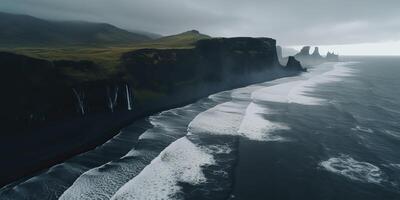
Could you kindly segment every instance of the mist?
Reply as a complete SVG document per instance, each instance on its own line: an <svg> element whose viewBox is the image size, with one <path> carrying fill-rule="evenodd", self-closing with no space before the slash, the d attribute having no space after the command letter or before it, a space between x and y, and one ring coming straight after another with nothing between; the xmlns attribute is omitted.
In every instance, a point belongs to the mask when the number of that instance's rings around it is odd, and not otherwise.
<svg viewBox="0 0 400 200"><path fill-rule="evenodd" d="M152 32L164 35L168 35L194 29L213 36L246 36L271 37L277 39L279 44L285 46L308 45L335 45L369 43L376 43L392 41L400 41L400 14L398 10L400 2L395 0L386 0L382 2L370 0L305 0L301 1L293 0L274 1L268 0L241 1L237 0L205 0L201 1L189 0L184 1L174 0L165 1L159 0L120 0L116 1L100 0L87 0L83 1L75 0L64 1L58 0L2 0L0 11L32 15L43 18L57 20L79 20L109 23L130 30L139 30Z"/></svg>

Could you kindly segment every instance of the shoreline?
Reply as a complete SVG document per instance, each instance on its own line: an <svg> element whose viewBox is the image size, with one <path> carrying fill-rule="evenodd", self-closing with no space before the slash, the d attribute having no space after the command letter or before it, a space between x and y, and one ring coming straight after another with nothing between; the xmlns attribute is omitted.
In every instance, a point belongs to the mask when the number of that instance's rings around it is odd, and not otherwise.
<svg viewBox="0 0 400 200"><path fill-rule="evenodd" d="M168 96L170 100L177 99L181 102L172 101L166 102L161 100L165 105L156 105L152 108L144 107L148 109L138 109L135 113L126 112L118 113L118 116L114 115L106 116L96 116L85 119L86 125L86 135L86 141L72 147L67 151L65 151L54 156L49 156L37 163L27 169L17 171L18 169L14 171L17 175L7 178L0 183L2 188L10 187L10 185L16 185L43 172L51 167L64 162L76 156L92 150L108 141L117 135L121 129L136 121L160 112L167 110L184 106L195 102L203 98L215 93L240 87L257 83L266 82L285 77L296 76L301 73L288 73L284 75L280 74L275 74L271 72L272 76L268 77L263 80L257 80L246 83L237 84L230 87L226 86L214 87L214 90L206 91L200 94L196 94L191 97L184 99L180 97L188 93L183 92L174 96ZM83 128L78 125L78 127L74 127L71 129L76 129ZM100 126L102 127L93 127L87 128L92 125ZM12 174L12 169L7 172ZM25 160L20 159L22 163ZM52 132L51 129L47 132Z"/></svg>

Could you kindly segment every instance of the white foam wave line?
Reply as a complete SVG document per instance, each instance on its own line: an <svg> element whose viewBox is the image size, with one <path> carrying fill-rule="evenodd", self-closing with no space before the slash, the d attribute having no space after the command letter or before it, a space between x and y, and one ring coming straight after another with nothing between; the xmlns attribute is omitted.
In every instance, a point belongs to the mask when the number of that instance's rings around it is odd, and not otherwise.
<svg viewBox="0 0 400 200"><path fill-rule="evenodd" d="M320 105L326 103L326 100L319 98L310 96L311 92L313 92L317 85L321 84L334 82L341 81L343 77L353 76L356 70L348 68L351 63L340 63L338 64L334 64L333 69L324 73L315 75L316 74L307 75L303 76L303 79L293 79L293 81L288 82L275 85L261 89L256 91L252 94L252 98L256 101L262 101L284 103L293 103L307 105Z"/></svg>
<svg viewBox="0 0 400 200"><path fill-rule="evenodd" d="M134 163L127 163L115 161L112 161L98 167L91 169L84 173L61 195L60 199L64 199L68 200L75 199L108 199L125 183L130 180L126 174L138 174L145 166L146 162L142 162L139 160ZM160 115L166 114L170 111L164 111L157 116L159 117L150 117L149 119L151 124L156 127L147 130L142 134L140 135L139 140L148 139L159 139L161 134L154 129L156 129L167 125L158 121L161 119ZM134 148L118 160L123 160L132 157L136 157L147 160L147 157L155 156L159 154L157 153L145 150L138 150ZM163 134L163 136L169 137L174 139L178 138L178 136ZM172 131L171 134L178 134L180 133ZM108 172L104 174L104 169L111 169L106 171ZM166 130L169 128L163 128Z"/></svg>
<svg viewBox="0 0 400 200"><path fill-rule="evenodd" d="M393 164L389 164L389 166L393 167L400 170L400 164L396 164L392 163Z"/></svg>
<svg viewBox="0 0 400 200"><path fill-rule="evenodd" d="M267 141L280 141L284 140L282 137L271 134L275 131L280 130L286 130L290 129L288 126L282 123L272 122L264 118L261 114L266 113L268 109L261 107L254 103L247 104L247 103L228 102L216 106L198 115L189 125L188 132L197 133L204 133L216 135L229 135L245 137L252 140Z"/></svg>
<svg viewBox="0 0 400 200"><path fill-rule="evenodd" d="M358 125L354 128L351 128L351 130L355 131L359 131L369 133L373 133L375 132L371 129L366 127L363 127Z"/></svg>
<svg viewBox="0 0 400 200"><path fill-rule="evenodd" d="M220 135L237 135L238 133L239 126L243 118L244 113L247 105L247 103L242 103L229 102L220 104L206 111L201 113L195 117L195 119L191 121L188 127L188 131L192 133L204 133Z"/></svg>
<svg viewBox="0 0 400 200"><path fill-rule="evenodd" d="M154 158L159 155L159 152L155 151L139 149L134 148L118 160L112 161L104 165L91 169L83 174L74 182L72 186L67 189L59 199L75 199L108 199L123 185L130 180L144 168ZM192 104L183 107L161 112L160 114L149 118L150 122L154 127L144 132L139 138L139 140L150 139L162 140L160 136L159 130L167 130L171 132L171 134L164 134L164 136L175 139L179 136L182 137L182 134L188 134L183 122L182 124L183 133L180 129L178 132L175 128L166 127L171 123L161 123L156 121L165 119L172 120L176 120L169 118L170 114L174 116L183 109L187 113L197 113L198 109L191 108ZM202 109L217 103L218 102L224 102L230 100L224 93L227 92L222 92L214 95L212 100L210 96L210 101L201 101L200 109ZM187 119L186 114L180 118L177 120ZM129 159L133 159L133 162L129 162Z"/></svg>
<svg viewBox="0 0 400 200"><path fill-rule="evenodd" d="M215 164L212 155L217 154L227 154L232 151L229 145L223 144L198 147L185 137L176 141L162 151L162 153L147 166L135 177L128 182L115 193L111 199L172 199L176 193L180 191L179 182L189 183L195 185L206 181L201 169L202 166ZM260 120L261 116L256 117L252 115L258 115L265 112L267 108L262 108L253 103L249 104L251 100L250 96L253 91L260 88L260 86L237 89L232 94L232 101L220 104L199 114L192 120L188 126L188 135L198 134L239 135L252 139L261 140L277 140L277 138L261 136L266 130L271 131L278 129L284 129L287 128L278 123L272 123L266 120ZM255 124L259 128L250 130L247 127ZM247 125L243 125L244 118L248 118L245 123ZM238 130L242 128L242 133Z"/></svg>
<svg viewBox="0 0 400 200"><path fill-rule="evenodd" d="M112 197L111 200L136 199L140 200L149 199L155 200L168 199L173 199L174 195L181 189L178 183L182 182L194 185L207 181L202 171L202 166L211 165L215 163L213 156L199 148L185 137L184 137L174 142L160 153L161 154L157 157L136 176L119 189Z"/></svg>
<svg viewBox="0 0 400 200"><path fill-rule="evenodd" d="M266 110L258 105L254 103L250 103L246 110L246 113L244 118L240 125L238 132L240 135L252 140L265 141L281 141L286 140L282 137L277 135L273 135L272 133L279 130L287 130L291 129L285 124L276 122L272 122L266 119L262 115Z"/></svg>
<svg viewBox="0 0 400 200"><path fill-rule="evenodd" d="M339 157L334 157L320 163L321 166L328 171L337 174L341 175L355 181L365 182L378 184L384 181L384 175L380 168L374 165L367 162L358 161L354 159L347 155L342 155Z"/></svg>
<svg viewBox="0 0 400 200"><path fill-rule="evenodd" d="M384 130L384 134L385 133L391 136L396 138L400 138L400 132L398 132L390 130Z"/></svg>

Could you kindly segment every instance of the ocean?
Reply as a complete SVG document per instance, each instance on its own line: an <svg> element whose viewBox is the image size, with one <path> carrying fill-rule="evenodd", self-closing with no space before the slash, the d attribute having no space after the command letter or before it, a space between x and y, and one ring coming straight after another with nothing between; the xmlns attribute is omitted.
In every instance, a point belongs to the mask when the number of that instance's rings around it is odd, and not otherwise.
<svg viewBox="0 0 400 200"><path fill-rule="evenodd" d="M343 62L323 64L311 67L309 71L298 76L283 78L215 94L186 106L165 111L135 122L106 143L89 152L82 154L42 172L28 179L11 184L0 189L0 199L151 199L233 199L254 200L258 199L303 200L393 200L400 198L400 57L345 57Z"/></svg>

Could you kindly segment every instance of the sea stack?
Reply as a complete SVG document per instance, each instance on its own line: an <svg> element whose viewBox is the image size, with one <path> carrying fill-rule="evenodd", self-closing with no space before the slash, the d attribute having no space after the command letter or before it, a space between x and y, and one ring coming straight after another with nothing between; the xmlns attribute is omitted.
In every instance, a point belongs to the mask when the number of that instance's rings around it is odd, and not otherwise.
<svg viewBox="0 0 400 200"><path fill-rule="evenodd" d="M311 56L316 59L322 59L322 57L319 52L319 48L317 47L315 47L313 54Z"/></svg>
<svg viewBox="0 0 400 200"><path fill-rule="evenodd" d="M285 68L287 70L307 71L307 69L303 67L299 61L294 58L296 57L292 56L290 56L289 55L287 64Z"/></svg>
<svg viewBox="0 0 400 200"><path fill-rule="evenodd" d="M309 51L310 53L310 46L304 46L299 53L295 55L296 57L299 56L309 56L310 55Z"/></svg>
<svg viewBox="0 0 400 200"><path fill-rule="evenodd" d="M303 66L307 66L318 65L328 61L331 62L338 62L339 59L338 56L332 53L328 53L326 57L321 56L318 47L315 47L313 52L314 53L310 54L310 46L304 46L299 53L298 53L294 56Z"/></svg>

